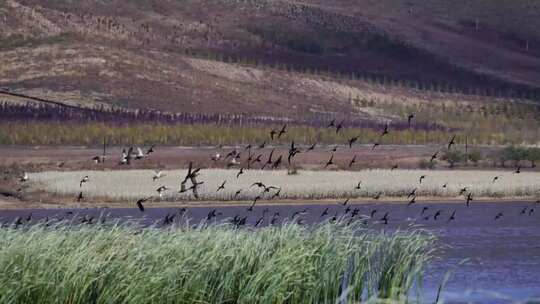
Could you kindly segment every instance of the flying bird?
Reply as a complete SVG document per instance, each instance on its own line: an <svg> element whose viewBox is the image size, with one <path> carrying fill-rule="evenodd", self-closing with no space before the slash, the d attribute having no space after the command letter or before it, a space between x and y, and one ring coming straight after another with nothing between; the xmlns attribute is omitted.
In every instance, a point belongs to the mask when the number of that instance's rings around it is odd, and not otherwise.
<svg viewBox="0 0 540 304"><path fill-rule="evenodd" d="M215 162L220 160L221 159L221 155L220 153L216 153L215 155L211 157L211 160Z"/></svg>
<svg viewBox="0 0 540 304"><path fill-rule="evenodd" d="M269 155L268 159L265 164L264 163L261 169L265 170L263 169L268 165L274 164L273 163L272 159L273 155L273 154L275 150L275 149L272 149Z"/></svg>
<svg viewBox="0 0 540 304"><path fill-rule="evenodd" d="M273 141L275 136L278 132L276 129L272 129L270 132L271 141L272 139Z"/></svg>
<svg viewBox="0 0 540 304"><path fill-rule="evenodd" d="M80 183L80 187L82 187L83 184L88 182L89 180L89 176L85 176L81 179Z"/></svg>
<svg viewBox="0 0 540 304"><path fill-rule="evenodd" d="M497 220L501 218L502 216L503 218L503 214L504 213L500 212L495 216L494 220Z"/></svg>
<svg viewBox="0 0 540 304"><path fill-rule="evenodd" d="M157 191L160 198L162 198L163 194L167 191L169 190L169 188L165 186L162 186L157 189L155 190Z"/></svg>
<svg viewBox="0 0 540 304"><path fill-rule="evenodd" d="M227 180L223 181L221 185L218 187L216 192L220 192L218 191L223 190L225 189L225 185L227 181L225 181Z"/></svg>
<svg viewBox="0 0 540 304"><path fill-rule="evenodd" d="M419 182L421 185L422 183L422 182L427 176L426 175L422 175L421 177L420 175Z"/></svg>
<svg viewBox="0 0 540 304"><path fill-rule="evenodd" d="M145 155L140 147L137 147L137 153L135 157L135 159L139 160L144 158L145 156Z"/></svg>
<svg viewBox="0 0 540 304"><path fill-rule="evenodd" d="M320 217L324 217L324 216L328 215L329 208L326 208L323 212Z"/></svg>
<svg viewBox="0 0 540 304"><path fill-rule="evenodd" d="M278 139L282 137L281 136L287 132L287 130L286 132L287 124L285 124L279 132L278 135Z"/></svg>
<svg viewBox="0 0 540 304"><path fill-rule="evenodd" d="M380 145L378 142L375 142L372 147L371 150L373 151L376 147Z"/></svg>
<svg viewBox="0 0 540 304"><path fill-rule="evenodd" d="M360 190L361 189L361 185L362 181L359 181L356 186L355 188L356 190Z"/></svg>
<svg viewBox="0 0 540 304"><path fill-rule="evenodd" d="M343 128L343 125L344 121L342 120L336 127L336 134L338 134L340 130L344 129Z"/></svg>
<svg viewBox="0 0 540 304"><path fill-rule="evenodd" d="M439 151L437 151L431 156L430 161L431 162L432 162L436 159L437 159Z"/></svg>
<svg viewBox="0 0 540 304"><path fill-rule="evenodd" d="M236 157L239 153L235 150L232 151L227 154L226 153L225 159L232 158L236 158Z"/></svg>
<svg viewBox="0 0 540 304"><path fill-rule="evenodd" d="M260 217L256 222L254 225L254 227L258 227L263 221L264 220L264 216L262 217Z"/></svg>
<svg viewBox="0 0 540 304"><path fill-rule="evenodd" d="M149 198L141 198L143 199L139 199L136 203L137 206L141 212L144 212L145 210L143 203L149 200Z"/></svg>
<svg viewBox="0 0 540 304"><path fill-rule="evenodd" d="M212 209L207 215L207 221L209 221L213 218L215 218L223 214L221 212L217 212L217 210L216 209Z"/></svg>
<svg viewBox="0 0 540 304"><path fill-rule="evenodd" d="M466 200L466 205L469 206L471 201L473 200L472 195L472 193L468 193Z"/></svg>
<svg viewBox="0 0 540 304"><path fill-rule="evenodd" d="M154 154L154 145L152 145L146 152L146 156L148 156L152 154L153 152Z"/></svg>
<svg viewBox="0 0 540 304"><path fill-rule="evenodd" d="M295 217L304 215L308 213L307 210L308 209L305 209L297 211L292 214L291 219L294 219Z"/></svg>
<svg viewBox="0 0 540 304"><path fill-rule="evenodd" d="M353 164L356 163L356 156L355 154L349 163L348 166L349 168L352 167Z"/></svg>
<svg viewBox="0 0 540 304"><path fill-rule="evenodd" d="M456 211L455 209L447 221L448 222L455 220L455 217Z"/></svg>
<svg viewBox="0 0 540 304"><path fill-rule="evenodd" d="M332 154L330 158L325 165L324 169L325 168L327 168L329 166L334 164L333 162L334 154Z"/></svg>
<svg viewBox="0 0 540 304"><path fill-rule="evenodd" d="M381 217L381 221L383 221L386 226L388 223L388 219L389 221L388 214L390 213L386 212L384 216L383 217L382 219Z"/></svg>
<svg viewBox="0 0 540 304"><path fill-rule="evenodd" d="M296 154L300 153L300 150L294 146L294 141L292 141L289 150L288 158L288 162L290 165L292 158L296 156Z"/></svg>
<svg viewBox="0 0 540 304"><path fill-rule="evenodd" d="M407 198L409 198L413 196L417 196L416 195L417 188L415 188L408 194Z"/></svg>
<svg viewBox="0 0 540 304"><path fill-rule="evenodd" d="M412 199L411 198L407 206L409 206L415 203L416 201L416 196L413 196Z"/></svg>
<svg viewBox="0 0 540 304"><path fill-rule="evenodd" d="M412 113L408 115L408 125L409 129L411 127L411 123L413 119L415 116L415 115L416 114Z"/></svg>
<svg viewBox="0 0 540 304"><path fill-rule="evenodd" d="M239 178L240 175L244 174L244 170L243 167L241 167L236 176L236 178Z"/></svg>
<svg viewBox="0 0 540 304"><path fill-rule="evenodd" d="M263 187L264 189L263 188L263 193L269 193L271 189L272 190L278 190L279 192L280 188L272 186L268 186L270 187Z"/></svg>
<svg viewBox="0 0 540 304"><path fill-rule="evenodd" d="M453 135L453 136L449 142L447 148L449 151L451 147L451 146L455 144L456 135Z"/></svg>
<svg viewBox="0 0 540 304"><path fill-rule="evenodd" d="M256 182L254 183L249 187L251 187L256 186L260 188L264 188L266 187L264 183L260 182Z"/></svg>
<svg viewBox="0 0 540 304"><path fill-rule="evenodd" d="M389 125L390 124L386 123L382 133L381 133L380 137L382 137L388 134L389 134Z"/></svg>
<svg viewBox="0 0 540 304"><path fill-rule="evenodd" d="M122 155L119 164L122 165L130 165L132 149L134 149L131 147L127 153L125 147L122 151Z"/></svg>
<svg viewBox="0 0 540 304"><path fill-rule="evenodd" d="M357 137L353 137L348 140L349 149L350 148L352 148L352 146L359 138L359 136L355 136Z"/></svg>
<svg viewBox="0 0 540 304"><path fill-rule="evenodd" d="M174 217L175 219L176 214L166 214L165 218L163 222L163 225L169 225L173 223L174 221Z"/></svg>
<svg viewBox="0 0 540 304"><path fill-rule="evenodd" d="M336 119L334 119L328 124L327 128L335 127L335 123Z"/></svg>
<svg viewBox="0 0 540 304"><path fill-rule="evenodd" d="M248 207L247 211L253 211L253 208L258 200L262 198L261 197L260 195L258 196L256 196L253 201L249 208Z"/></svg>
<svg viewBox="0 0 540 304"><path fill-rule="evenodd" d="M247 163L247 169L251 169L251 166L253 158L253 154L251 154L251 149L248 153L248 157L246 161Z"/></svg>
<svg viewBox="0 0 540 304"><path fill-rule="evenodd" d="M24 172L22 176L20 177L20 181L23 182L24 182L28 181L29 177L27 173L28 172Z"/></svg>
<svg viewBox="0 0 540 304"><path fill-rule="evenodd" d="M279 188L278 191L277 191L272 195L271 199L275 199L275 198L280 196L281 188Z"/></svg>
<svg viewBox="0 0 540 304"><path fill-rule="evenodd" d="M181 183L181 188L179 192L181 193L185 192L189 190L192 190L195 197L196 198L198 198L198 194L197 189L198 185L202 184L204 182L198 183L197 181L197 177L201 169L199 168L193 169L193 163L189 162L188 172ZM192 187L186 188L186 184L188 180L192 183Z"/></svg>
<svg viewBox="0 0 540 304"><path fill-rule="evenodd" d="M232 158L227 164L227 168L230 168L234 166L240 165L240 161L239 163L236 158Z"/></svg>
<svg viewBox="0 0 540 304"><path fill-rule="evenodd" d="M273 163L272 167L273 169L277 169L281 164L282 160L282 155L280 155L277 160Z"/></svg>
<svg viewBox="0 0 540 304"><path fill-rule="evenodd" d="M257 163L261 163L262 162L261 157L262 159L262 154L258 154L252 161L252 165L253 164L257 162Z"/></svg>
<svg viewBox="0 0 540 304"><path fill-rule="evenodd" d="M181 190L180 188L179 193L184 193L189 191L193 191L193 194L195 198L199 198L197 189L199 185L204 184L204 182L199 182L195 184L193 184L190 187L186 188L185 185L181 185Z"/></svg>
<svg viewBox="0 0 540 304"><path fill-rule="evenodd" d="M153 181L157 181L156 180L161 178L165 176L162 172L161 170L155 170L154 173L153 178L152 176Z"/></svg>

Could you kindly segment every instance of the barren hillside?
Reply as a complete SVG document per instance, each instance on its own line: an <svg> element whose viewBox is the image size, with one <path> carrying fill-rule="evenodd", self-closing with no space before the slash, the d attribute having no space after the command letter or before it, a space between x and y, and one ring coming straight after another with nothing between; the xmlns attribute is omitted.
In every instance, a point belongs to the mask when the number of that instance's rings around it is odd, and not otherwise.
<svg viewBox="0 0 540 304"><path fill-rule="evenodd" d="M322 1L190 1L52 1L8 0L0 3L0 86L13 91L78 105L106 104L134 108L151 108L173 112L244 113L287 116L291 114L328 113L381 119L393 117L359 101L421 103L453 100L469 103L510 96L535 99L540 96L540 39L538 31L540 10L534 1L402 1L388 0L334 1L330 4ZM3 95L2 100L12 99Z"/></svg>

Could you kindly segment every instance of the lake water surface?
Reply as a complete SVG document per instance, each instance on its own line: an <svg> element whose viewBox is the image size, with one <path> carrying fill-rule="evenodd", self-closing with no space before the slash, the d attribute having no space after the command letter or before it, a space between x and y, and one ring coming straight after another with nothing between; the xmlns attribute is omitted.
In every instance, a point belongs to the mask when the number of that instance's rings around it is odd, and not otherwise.
<svg viewBox="0 0 540 304"><path fill-rule="evenodd" d="M247 224L252 225L265 213L264 221L260 225L268 225L274 213L279 212L281 221L285 219L291 221L292 214L297 213L293 220L301 219L306 224L315 223L335 215L339 216L345 212L347 207L351 209L358 208L360 214L370 216L375 209L374 217L367 222L370 227L392 231L396 229L407 229L411 224L420 225L438 236L437 258L429 265L423 288L423 302L433 303L439 286L443 280L444 275L450 271L451 275L442 294L445 303L540 303L540 204L523 202L487 203L471 203L470 208L463 203L420 203L412 205L376 203L370 204L355 204L351 202L346 206L335 204L324 205L318 204L294 205L256 206L252 212L247 212L245 206L216 207L218 215L217 221L237 215L248 215ZM111 218L134 219L141 219L148 224L159 222L168 214L178 213L179 208L147 208L143 214L137 209L99 209L66 209L0 210L0 222L11 222L18 216L24 219L31 213L33 220L49 217L59 217L63 218L106 215ZM205 207L189 207L184 214L193 223L197 223L204 219L213 208ZM384 225L380 220L388 211L388 225ZM320 216L327 207L328 216ZM448 221L455 210L455 219ZM437 220L433 219L438 212Z"/></svg>

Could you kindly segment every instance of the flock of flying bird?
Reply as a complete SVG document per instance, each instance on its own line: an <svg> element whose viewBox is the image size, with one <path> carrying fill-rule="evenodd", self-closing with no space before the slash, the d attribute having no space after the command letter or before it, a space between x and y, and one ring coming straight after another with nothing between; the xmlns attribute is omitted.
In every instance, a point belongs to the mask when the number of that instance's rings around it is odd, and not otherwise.
<svg viewBox="0 0 540 304"><path fill-rule="evenodd" d="M243 148L243 151L232 150L223 157L219 152L210 158L214 162L225 161L227 168L235 167L239 168L235 178L239 178L243 174L245 169L252 169L255 164L259 164L261 171L267 168L277 169L285 162L284 155L289 167L299 153L307 153L316 149L317 142L302 150L296 146L294 141L291 141L287 154L276 156L276 148L272 149L263 161L263 153L252 154L253 148L264 149L269 142L265 141L257 146L249 144ZM180 181L180 188L179 193L191 192L195 198L199 198L198 189L204 182L197 179L202 168L194 168L193 162L190 162L186 175ZM259 200L280 198L281 188L273 185L266 185L259 181L254 181L251 187L256 187L261 190L260 194L253 198L252 202L245 211L252 212L254 207ZM135 148L123 149L119 165L129 165L135 160L145 159L155 152L153 146L144 151L139 147ZM418 181L419 186L411 190L407 197L409 206L415 204L419 187L428 176L420 175ZM270 141L282 138L287 132L287 123L280 128L271 130L269 135ZM473 200L473 194L468 187L463 187L458 194L463 197L467 207ZM377 142L373 143L371 150L375 150L380 144L382 139L390 133L390 126L386 124L380 134ZM347 206L350 199L348 197L341 205L345 207L344 215L350 214L352 219L358 215L359 209L352 209ZM333 119L326 127L334 129L337 134L344 128L344 120L338 123ZM141 212L145 211L144 203L148 202L153 197L143 197L136 202L136 206ZM328 161L324 165L324 169L334 164L334 154L340 146L336 145L331 151ZM160 198L171 189L165 186L161 186L155 190ZM246 222L247 217L236 216L231 220L234 224L238 225ZM445 148L449 151L457 143L455 134L449 141ZM350 149L359 140L359 136L347 139L347 145ZM530 215L535 211L534 206L523 208L520 214L526 214ZM165 176L162 171L157 170L151 180L155 181ZM307 213L307 209L293 213L292 220ZM380 220L383 224L388 224L390 214L386 212ZM92 159L97 163L105 162L105 152L103 156L97 156ZM80 188L90 181L89 176L84 176L80 181ZM431 163L438 159L441 149L430 156ZM218 215L216 208L208 214L207 219L210 220ZM426 220L432 217L425 214L429 207L424 207L420 214ZM216 190L218 192L225 189L228 180L224 180ZM167 215L163 223L171 223L175 215ZM455 221L456 209L450 214L448 221ZM443 211L439 210L432 216L437 221ZM351 168L356 161L356 154L348 163ZM264 209L263 218L257 221L256 226L260 224L266 214L270 210ZM274 224L279 215L278 211L269 223ZM522 171L519 165L512 173L517 175ZM505 215L500 211L493 219L497 220ZM409 114L408 123L410 128L414 114ZM20 181L24 182L28 180L28 176L25 172ZM372 198L377 200L383 195L380 191ZM491 182L496 183L502 176L494 176ZM80 201L84 198L81 190L76 200ZM321 217L329 216L327 208L321 215ZM339 217L337 212L329 220L335 220ZM243 162L240 157L247 152L247 157ZM354 189L359 190L362 186L360 181ZM370 212L370 218L374 217L377 210ZM235 193L234 198L242 192L242 188ZM391 170L397 169L398 165L392 165ZM449 187L445 182L441 188ZM540 204L539 200L533 205ZM298 219L299 224L303 221Z"/></svg>

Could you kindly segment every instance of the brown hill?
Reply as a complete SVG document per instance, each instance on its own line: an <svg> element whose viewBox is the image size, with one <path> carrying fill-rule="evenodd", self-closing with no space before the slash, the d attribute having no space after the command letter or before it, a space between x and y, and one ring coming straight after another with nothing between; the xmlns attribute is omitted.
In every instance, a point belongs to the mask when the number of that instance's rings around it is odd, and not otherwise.
<svg viewBox="0 0 540 304"><path fill-rule="evenodd" d="M15 91L72 104L88 105L101 104L135 108L152 108L174 112L243 113L286 116L325 113L391 119L392 115L358 101L421 103L452 100L474 102L492 98L465 95L539 97L540 61L539 6L533 1L452 1L338 0L329 4L325 1L194 1L53 1L7 0L0 3L0 86Z"/></svg>

